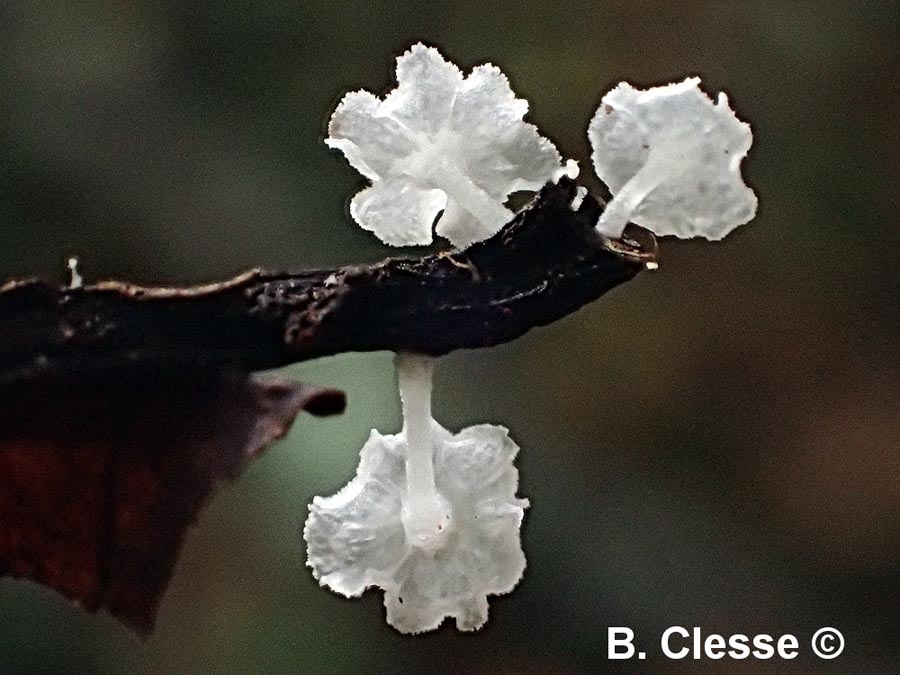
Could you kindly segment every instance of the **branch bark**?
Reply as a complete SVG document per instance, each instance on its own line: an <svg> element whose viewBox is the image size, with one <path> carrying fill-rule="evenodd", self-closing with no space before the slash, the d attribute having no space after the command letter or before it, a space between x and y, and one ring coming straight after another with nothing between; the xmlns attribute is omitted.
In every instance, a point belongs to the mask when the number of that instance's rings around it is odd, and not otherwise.
<svg viewBox="0 0 900 675"><path fill-rule="evenodd" d="M231 367L251 372L347 351L404 350L440 356L455 349L485 347L515 339L533 327L552 323L635 276L654 256L655 241L644 247L605 240L592 229L603 207L589 195L576 213L569 208L577 186L566 180L545 188L537 199L497 235L462 252L443 253L418 259L389 259L377 264L285 274L253 270L225 283L189 288L146 288L115 281L79 288L55 287L39 280L12 282L0 290L0 385L53 373L128 367L159 369Z"/></svg>

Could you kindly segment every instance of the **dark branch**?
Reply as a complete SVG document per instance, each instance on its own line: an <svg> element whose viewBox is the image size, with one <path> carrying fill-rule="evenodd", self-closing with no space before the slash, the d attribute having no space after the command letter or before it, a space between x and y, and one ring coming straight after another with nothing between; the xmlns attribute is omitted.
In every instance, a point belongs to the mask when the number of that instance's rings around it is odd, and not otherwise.
<svg viewBox="0 0 900 675"><path fill-rule="evenodd" d="M107 282L81 288L58 288L37 280L14 282L0 290L0 385L52 374L130 367L162 369L229 366L250 372L346 351L407 350L437 355L461 348L485 347L512 340L533 327L548 324L572 312L637 274L653 256L653 246L611 245L592 229L602 207L588 195L577 213L569 209L576 185L568 180L548 188L495 237L463 251L415 259L388 259L378 264L287 274L253 271L223 284L181 289L144 288L118 282Z"/></svg>

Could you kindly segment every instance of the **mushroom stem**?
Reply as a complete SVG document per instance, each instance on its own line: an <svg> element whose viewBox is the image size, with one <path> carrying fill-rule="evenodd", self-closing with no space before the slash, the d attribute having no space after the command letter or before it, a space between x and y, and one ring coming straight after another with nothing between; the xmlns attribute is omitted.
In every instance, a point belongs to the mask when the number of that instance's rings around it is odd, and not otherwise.
<svg viewBox="0 0 900 675"><path fill-rule="evenodd" d="M620 239L635 210L641 203L670 173L665 167L651 157L643 167L619 190L608 204L600 217L596 228L598 232L611 239Z"/></svg>
<svg viewBox="0 0 900 675"><path fill-rule="evenodd" d="M446 537L449 520L449 506L437 493L434 476L431 404L433 358L402 351L395 358L403 415L403 432L407 447L406 467L407 489L402 510L402 519L407 538L413 546L433 551L442 546Z"/></svg>
<svg viewBox="0 0 900 675"><path fill-rule="evenodd" d="M442 158L426 168L431 183L436 187L445 191L449 197L455 201L458 206L472 214L475 218L486 226L493 226L497 231L510 220L513 215L511 211L503 206L499 201L473 182L470 178L461 171L453 161L447 158Z"/></svg>

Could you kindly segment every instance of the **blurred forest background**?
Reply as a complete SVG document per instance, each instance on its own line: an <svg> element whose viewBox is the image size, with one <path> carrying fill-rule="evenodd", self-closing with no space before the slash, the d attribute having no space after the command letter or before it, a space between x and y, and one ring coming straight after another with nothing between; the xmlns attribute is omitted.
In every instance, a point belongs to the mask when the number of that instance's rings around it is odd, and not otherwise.
<svg viewBox="0 0 900 675"><path fill-rule="evenodd" d="M341 157L322 143L329 114L344 91L365 88L381 93L393 86L394 57L418 39L436 45L465 69L490 60L504 69L518 94L531 102L530 119L583 167L582 180L596 191L585 128L603 93L623 78L646 87L700 74L709 93L725 90L756 136L744 173L761 198L758 218L720 244L664 240L660 272L641 277L567 319L500 348L454 354L438 363L435 416L450 429L485 421L505 424L520 444L521 493L533 501L523 530L529 570L514 594L493 601L485 630L465 636L450 626L413 640L385 625L379 592L351 602L318 587L306 568L301 529L312 496L332 493L350 478L369 428L396 431L399 419L390 354L352 355L291 367L291 375L346 389L351 406L339 419L300 418L290 435L217 495L190 535L152 637L144 643L106 616L89 617L40 587L0 581L0 673L347 673L378 672L561 673L622 671L624 664L606 661L606 626L627 625L646 638L650 661L627 664L638 672L730 672L767 666L760 663L666 661L655 652L659 633L668 625L702 626L706 632L791 632L802 638L798 661L767 664L778 672L897 672L900 632L900 209L900 8L896 2L715 1L517 2L360 2L259 0L224 2L6 2L0 7L0 276L41 275L61 281L65 256L78 253L87 281L118 276L145 283L192 283L226 278L252 266L291 269L378 260L389 252L350 221L346 204L363 182ZM826 624L844 631L847 652L831 664L810 657L807 639Z"/></svg>

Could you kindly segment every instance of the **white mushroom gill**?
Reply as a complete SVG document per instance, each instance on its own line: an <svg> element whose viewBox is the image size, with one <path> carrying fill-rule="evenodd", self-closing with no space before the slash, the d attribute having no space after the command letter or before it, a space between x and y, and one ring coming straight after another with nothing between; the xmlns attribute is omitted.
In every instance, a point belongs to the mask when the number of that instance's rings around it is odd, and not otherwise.
<svg viewBox="0 0 900 675"><path fill-rule="evenodd" d="M715 103L699 88L700 78L688 78L682 82L641 91L623 82L604 97L587 131L593 148L592 157L597 174L608 186L614 197L598 220L598 230L607 237L620 238L627 223L633 222L660 235L673 235L684 238L699 236L716 241L755 216L757 202L755 194L743 182L739 168L753 141L749 125L738 120L728 105L727 97L720 93Z"/></svg>
<svg viewBox="0 0 900 675"><path fill-rule="evenodd" d="M321 584L349 597L359 595L373 585L383 589L388 623L406 634L436 629L446 617L454 617L459 630L476 630L488 619L488 595L509 593L520 580L526 564L520 541L520 527L528 501L517 497L518 473L513 462L519 449L503 426L478 424L453 435L433 420L430 413L432 366L429 358L405 354L397 357L399 383L403 393L404 429L399 435L383 435L374 429L362 449L356 476L336 495L314 498L303 533L308 545L308 564Z"/></svg>
<svg viewBox="0 0 900 675"><path fill-rule="evenodd" d="M331 116L326 144L343 152L349 163L373 183L352 198L350 212L356 222L391 246L428 245L432 240L432 228L460 249L494 234L514 216L504 204L512 192L539 189L548 181L577 174L577 165L570 161L564 165L554 145L523 119L529 103L515 96L504 73L490 64L475 67L467 77L433 48L418 43L396 60L397 87L381 99L364 90L346 94Z"/></svg>

